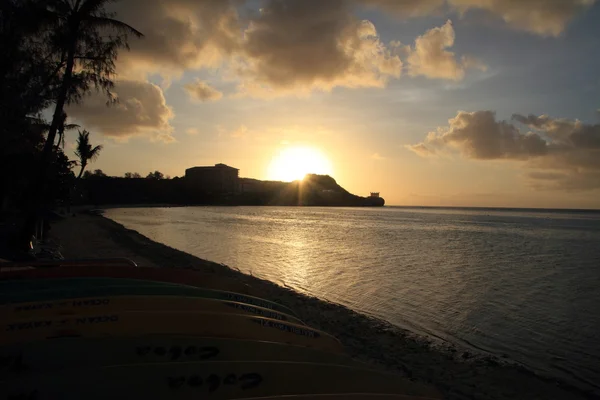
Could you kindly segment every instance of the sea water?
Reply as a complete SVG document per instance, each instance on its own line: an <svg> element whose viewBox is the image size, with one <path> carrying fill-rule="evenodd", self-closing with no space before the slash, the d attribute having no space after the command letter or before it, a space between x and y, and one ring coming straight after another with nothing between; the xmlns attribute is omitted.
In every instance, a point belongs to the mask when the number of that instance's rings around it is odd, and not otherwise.
<svg viewBox="0 0 600 400"><path fill-rule="evenodd" d="M107 210L107 216L150 238L202 258L235 267L242 271L317 297L345 305L357 311L379 317L404 328L477 351L513 360L539 372L556 377L583 388L600 390L600 213L551 210L405 208L200 207L181 208L132 208Z"/></svg>

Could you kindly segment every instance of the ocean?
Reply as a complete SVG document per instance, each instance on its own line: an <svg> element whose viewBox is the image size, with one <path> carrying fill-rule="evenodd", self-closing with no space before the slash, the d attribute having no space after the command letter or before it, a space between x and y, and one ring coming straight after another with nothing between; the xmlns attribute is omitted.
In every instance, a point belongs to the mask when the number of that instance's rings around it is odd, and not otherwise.
<svg viewBox="0 0 600 400"><path fill-rule="evenodd" d="M235 267L242 271L385 320L417 333L481 353L487 353L519 363L533 370L600 394L600 212L548 210L412 208L396 207L372 208L236 207L188 207L184 208L128 208L107 210L106 216L154 240L202 258Z"/></svg>

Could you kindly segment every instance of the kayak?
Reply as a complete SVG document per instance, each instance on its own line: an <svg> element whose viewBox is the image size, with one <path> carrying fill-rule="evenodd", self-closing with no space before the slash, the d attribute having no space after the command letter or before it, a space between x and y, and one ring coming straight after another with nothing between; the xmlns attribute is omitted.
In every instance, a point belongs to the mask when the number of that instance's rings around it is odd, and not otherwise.
<svg viewBox="0 0 600 400"><path fill-rule="evenodd" d="M52 290L77 288L77 289L90 287L113 286L123 286L146 285L174 287L181 287L196 288L193 286L188 286L180 284L158 281L129 279L107 278L99 278L88 277L84 278L64 278L48 280L10 280L0 281L0 293L3 295L8 295L12 293L30 292L44 290Z"/></svg>
<svg viewBox="0 0 600 400"><path fill-rule="evenodd" d="M208 337L182 336L143 336L139 337L93 338L64 338L0 347L0 360L3 360L0 369L1 376L24 374L44 373L67 369L76 369L97 368L116 365L175 362L222 361L283 361L312 362L343 365L360 365L348 356L305 347L272 342L231 339Z"/></svg>
<svg viewBox="0 0 600 400"><path fill-rule="evenodd" d="M343 400L347 399L354 400L414 400L425 399L423 400L431 399L431 397L411 396L396 394L366 393L344 393L342 394L327 394L321 395L317 394L301 395L289 395L277 396L242 398L237 399L240 400Z"/></svg>
<svg viewBox="0 0 600 400"><path fill-rule="evenodd" d="M172 400L205 398L209 396L213 400L282 395L315 394L374 393L390 394L397 393L424 398L433 398L437 392L394 375L361 368L339 365L312 363L253 361L214 362L169 363L114 366L103 368L31 375L23 379L11 379L2 383L0 390L0 396L12 398L29 398L34 395L36 400L55 399L84 399L88 400L116 398L168 399Z"/></svg>
<svg viewBox="0 0 600 400"><path fill-rule="evenodd" d="M219 300L210 298L175 296L138 296L114 296L78 298L36 302L20 303L0 306L0 320L13 320L39 318L73 314L86 315L90 314L111 313L123 311L155 311L204 312L230 314L249 314L299 324L305 324L296 317L270 309L239 302Z"/></svg>
<svg viewBox="0 0 600 400"><path fill-rule="evenodd" d="M15 271L0 272L0 280L42 280L47 281L60 278L80 278L87 277L149 280L203 287L209 289L222 290L248 294L253 294L250 287L232 278L225 278L215 273L203 273L192 270L176 268L160 268L102 265L96 265L87 267L69 266L64 266L52 268L43 268Z"/></svg>
<svg viewBox="0 0 600 400"><path fill-rule="evenodd" d="M39 262L35 265L0 265L0 398L71 399L142 398L146 399L255 399L322 400L411 399L442 398L436 390L403 379L399 376L375 371L346 355L342 345L335 337L304 324L290 308L267 299L239 281L214 274L178 269L139 268L131 260L60 260L59 264Z"/></svg>
<svg viewBox="0 0 600 400"><path fill-rule="evenodd" d="M327 333L302 325L266 318L246 315L193 312L119 312L114 313L91 315L67 315L36 319L4 321L0 327L0 346L16 343L24 343L61 337L121 337L150 335L184 335L214 337L269 341L309 347L342 354L343 349L339 341Z"/></svg>
<svg viewBox="0 0 600 400"><path fill-rule="evenodd" d="M295 315L293 311L283 305L263 299L247 295L237 293L172 284L158 283L145 283L138 285L94 286L85 287L51 288L43 290L0 293L0 305L30 302L41 302L82 297L127 296L131 295L162 296L176 296L199 297L238 302L257 306L288 314Z"/></svg>

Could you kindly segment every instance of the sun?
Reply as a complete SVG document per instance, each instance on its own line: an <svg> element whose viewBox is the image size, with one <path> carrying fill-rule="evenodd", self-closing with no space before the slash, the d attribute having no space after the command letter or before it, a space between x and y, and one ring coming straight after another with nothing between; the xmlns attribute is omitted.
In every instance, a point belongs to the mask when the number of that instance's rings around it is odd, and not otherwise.
<svg viewBox="0 0 600 400"><path fill-rule="evenodd" d="M269 166L268 176L270 180L287 181L291 181L303 179L306 174L316 174L331 175L332 171L331 164L325 155L320 151L316 149L308 147L291 147L280 151L272 160Z"/></svg>

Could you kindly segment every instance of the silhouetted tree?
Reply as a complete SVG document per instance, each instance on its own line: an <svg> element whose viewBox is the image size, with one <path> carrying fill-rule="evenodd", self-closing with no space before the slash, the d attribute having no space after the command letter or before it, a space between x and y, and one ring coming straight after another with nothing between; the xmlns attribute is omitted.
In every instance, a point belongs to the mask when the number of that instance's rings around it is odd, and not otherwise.
<svg viewBox="0 0 600 400"><path fill-rule="evenodd" d="M54 159L50 166L51 170L49 175L50 177L48 193L45 199L47 200L47 206L50 207L57 203L64 205L66 203L70 202L71 190L75 180L75 176L72 171L72 168L76 166L76 161L70 161L59 146L56 147L53 153Z"/></svg>
<svg viewBox="0 0 600 400"><path fill-rule="evenodd" d="M137 178L141 178L141 175L138 173L126 172L124 175L124 177L130 179Z"/></svg>
<svg viewBox="0 0 600 400"><path fill-rule="evenodd" d="M59 80L56 72L56 58L48 49L44 34L40 32L45 29L33 5L42 0L0 0L0 45L2 49L0 59L0 198L3 208L14 210L21 208L25 211L30 202L25 192L31 192L33 184L31 180L36 174L40 159L39 155L44 143L45 123L39 115L45 108L49 107L54 98ZM53 172L53 168L45 168L49 174ZM48 163L54 162L49 158Z"/></svg>
<svg viewBox="0 0 600 400"><path fill-rule="evenodd" d="M59 124L57 131L58 138L57 145L58 145L64 149L65 145L65 131L74 129L79 128L79 125L75 124L67 124L66 122L67 118L67 114L63 112L62 118Z"/></svg>
<svg viewBox="0 0 600 400"><path fill-rule="evenodd" d="M154 172L150 172L146 177L146 179L152 179L159 180L164 179L164 175L160 171L156 171Z"/></svg>
<svg viewBox="0 0 600 400"><path fill-rule="evenodd" d="M2 121L0 128L0 146L5 150L10 150L10 140L18 141L20 136L32 121L28 117L36 115L49 106L56 97L56 90L60 81L59 76L59 64L60 54L55 54L48 44L48 34L49 30L44 18L40 14L42 0L2 0L0 7L0 43L2 43L2 57L0 57L0 117Z"/></svg>
<svg viewBox="0 0 600 400"><path fill-rule="evenodd" d="M55 139L63 117L65 104L78 101L94 87L105 92L109 97L109 102L114 100L109 90L114 86L112 79L115 72L115 62L119 48L128 48L128 35L143 37L141 33L123 22L113 19L114 15L107 12L104 7L112 0L32 0L27 3L35 5L36 24L39 28L35 34L52 54L59 59L56 71L60 81L56 93L54 110L40 162L40 167L30 194L29 215L24 227L23 241L26 246L35 224L35 212L44 195L47 165L51 159ZM16 0L7 0L16 4Z"/></svg>
<svg viewBox="0 0 600 400"><path fill-rule="evenodd" d="M109 177L100 169L96 169L92 171L86 170L83 174L82 178L85 179L89 179L104 178Z"/></svg>
<svg viewBox="0 0 600 400"><path fill-rule="evenodd" d="M89 133L86 129L82 131L78 131L77 147L76 148L75 153L80 160L80 165L81 169L77 178L80 179L88 163L95 161L98 157L103 147L102 145L92 146L89 140Z"/></svg>
<svg viewBox="0 0 600 400"><path fill-rule="evenodd" d="M51 43L55 51L64 55L64 65L60 88L56 100L54 112L47 139L47 143L44 149L45 156L50 153L64 111L64 107L68 102L79 100L83 94L87 93L92 86L104 91L111 97L110 90L114 85L112 80L115 70L115 62L119 48L128 48L127 35L144 36L132 27L120 21L113 19L113 15L107 12L104 8L111 0L55 0L44 3L44 18L50 22L54 32ZM106 33L112 31L118 33L115 35Z"/></svg>

